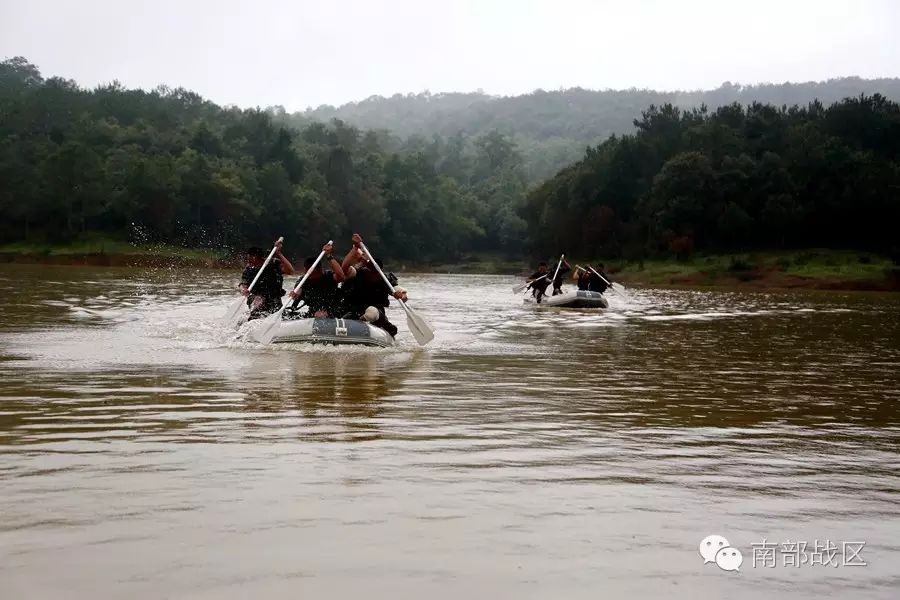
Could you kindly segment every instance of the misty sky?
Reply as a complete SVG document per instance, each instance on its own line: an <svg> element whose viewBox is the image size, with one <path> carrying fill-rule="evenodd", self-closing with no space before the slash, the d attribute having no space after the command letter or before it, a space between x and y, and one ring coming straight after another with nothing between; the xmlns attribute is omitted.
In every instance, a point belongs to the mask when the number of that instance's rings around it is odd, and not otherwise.
<svg viewBox="0 0 900 600"><path fill-rule="evenodd" d="M0 59L21 54L40 67L45 76L60 75L90 86L117 79L130 87L151 88L161 83L189 88L219 103L252 106L283 105L289 110L363 99L374 94L476 90L505 95L562 87L688 89L716 87L724 81L747 83L820 80L838 76L900 76L900 3L889 0L750 0L643 0L620 1L584 0L317 0L72 0L0 0Z"/></svg>

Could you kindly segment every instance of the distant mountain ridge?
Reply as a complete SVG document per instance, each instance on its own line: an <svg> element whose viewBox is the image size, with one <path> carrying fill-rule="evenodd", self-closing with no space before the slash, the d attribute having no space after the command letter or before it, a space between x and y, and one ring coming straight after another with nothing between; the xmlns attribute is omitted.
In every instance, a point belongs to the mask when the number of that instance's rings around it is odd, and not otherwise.
<svg viewBox="0 0 900 600"><path fill-rule="evenodd" d="M535 181L548 177L564 166L579 159L588 145L595 145L613 134L631 133L634 128L633 123L648 106L670 103L683 109L706 104L710 109L736 102L743 104L757 102L777 105L805 105L816 100L827 106L844 98L878 93L892 100L900 100L900 78L865 79L858 77L844 77L819 82L743 85L727 82L712 90L663 92L643 89L613 90L591 90L576 88L554 91L539 90L520 96L493 96L482 93L442 93L396 94L390 97L375 96L336 107L327 105L289 114L281 107L270 108L272 115L299 127L310 122L339 119L362 129L384 129L399 137L420 136L428 138L436 134L445 137L456 135L477 136L495 129L512 136L524 158L529 179Z"/></svg>

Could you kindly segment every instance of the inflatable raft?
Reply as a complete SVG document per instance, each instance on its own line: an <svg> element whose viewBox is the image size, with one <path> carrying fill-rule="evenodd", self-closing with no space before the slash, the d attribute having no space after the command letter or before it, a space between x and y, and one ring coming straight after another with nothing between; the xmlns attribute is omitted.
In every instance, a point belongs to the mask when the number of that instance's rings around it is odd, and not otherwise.
<svg viewBox="0 0 900 600"><path fill-rule="evenodd" d="M280 323L271 343L296 343L300 342L342 345L360 345L367 346L388 347L394 345L394 338L384 330L363 321L344 319L322 318L300 318L291 320L285 320Z"/></svg>
<svg viewBox="0 0 900 600"><path fill-rule="evenodd" d="M573 308L587 308L606 309L609 305L607 300L601 293L587 290L577 290L566 292L555 296L545 295L538 304L533 296L529 296L524 299L525 303L544 307Z"/></svg>

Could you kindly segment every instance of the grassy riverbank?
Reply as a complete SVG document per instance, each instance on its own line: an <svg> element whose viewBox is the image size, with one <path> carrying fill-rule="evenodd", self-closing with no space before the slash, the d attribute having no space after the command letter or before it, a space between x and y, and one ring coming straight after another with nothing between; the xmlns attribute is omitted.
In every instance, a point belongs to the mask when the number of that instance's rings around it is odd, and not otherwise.
<svg viewBox="0 0 900 600"><path fill-rule="evenodd" d="M589 261L593 264L604 262L614 278L628 285L642 286L729 287L834 289L900 291L900 267L887 258L872 253L818 249L762 252L725 255L698 256L686 261L665 260L628 261L596 259ZM454 263L415 265L406 265L406 270L446 273L493 273L525 275L533 271L534 265L522 260L511 260L488 254L472 256L467 260ZM573 267L580 261L569 259Z"/></svg>
<svg viewBox="0 0 900 600"><path fill-rule="evenodd" d="M763 252L728 255L699 256L687 261L652 261L617 263L609 261L608 265L617 278L638 285L721 286L735 286L765 288L798 288L900 291L900 267L887 258L872 253L818 249L797 251Z"/></svg>
<svg viewBox="0 0 900 600"><path fill-rule="evenodd" d="M696 256L686 261L666 260L625 261L593 259L593 265L603 261L614 278L632 286L648 286L793 288L900 291L900 267L884 256L864 252L811 249L810 250L761 252L724 255ZM0 246L0 263L49 264L96 266L157 267L172 266L176 267L239 268L238 261L227 252L162 245L138 245L107 239L95 239L64 245L21 243ZM530 261L489 253L471 255L452 263L422 263L398 261L388 267L398 272L414 272L527 275L535 267ZM574 266L579 261L569 260Z"/></svg>
<svg viewBox="0 0 900 600"><path fill-rule="evenodd" d="M224 253L205 249L191 249L166 245L138 245L116 240L98 238L77 241L69 244L49 244L24 242L0 245L0 263L47 264L82 266L122 266L131 267L164 266L222 267L233 266L234 260L230 260Z"/></svg>

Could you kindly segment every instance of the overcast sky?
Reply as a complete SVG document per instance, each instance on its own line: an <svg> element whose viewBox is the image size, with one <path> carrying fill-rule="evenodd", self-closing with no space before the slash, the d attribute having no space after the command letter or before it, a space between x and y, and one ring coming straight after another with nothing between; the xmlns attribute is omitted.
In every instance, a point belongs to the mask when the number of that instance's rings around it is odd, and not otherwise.
<svg viewBox="0 0 900 600"><path fill-rule="evenodd" d="M563 87L685 89L712 88L726 81L745 83L819 80L840 76L900 76L900 3L889 0L657 0L382 0L76 0L0 0L0 57L25 56L47 76L60 75L90 86L117 79L128 86L151 88L161 83L189 88L219 103L252 106L283 105L289 110L363 99L369 96L424 91L483 91L502 96Z"/></svg>

